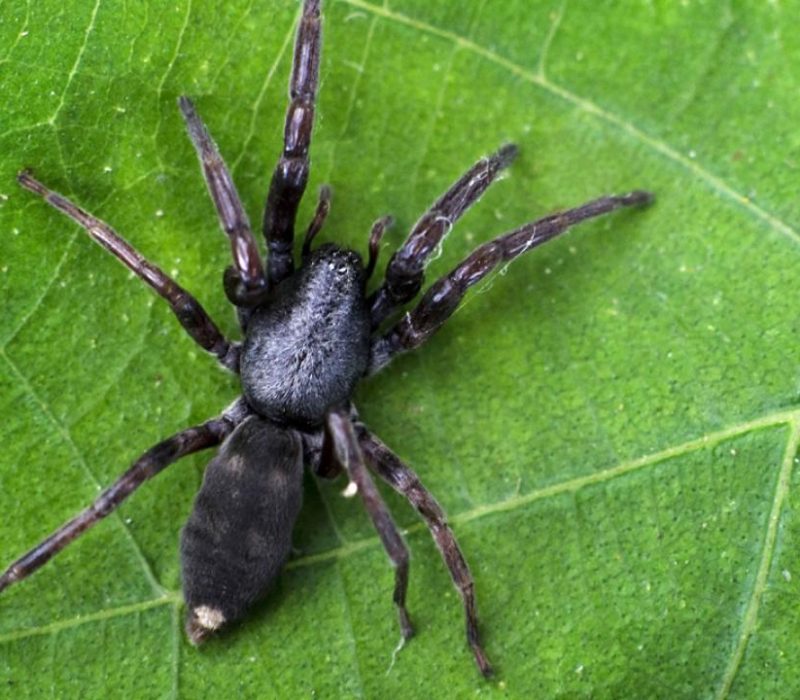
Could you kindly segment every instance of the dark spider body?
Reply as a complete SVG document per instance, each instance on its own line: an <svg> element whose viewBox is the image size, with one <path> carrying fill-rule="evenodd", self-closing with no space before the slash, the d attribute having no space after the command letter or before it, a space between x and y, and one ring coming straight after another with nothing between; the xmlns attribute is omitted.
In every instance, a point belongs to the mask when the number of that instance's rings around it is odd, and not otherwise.
<svg viewBox="0 0 800 700"><path fill-rule="evenodd" d="M272 296L254 311L249 320L247 336L242 349L240 371L243 393L249 404L260 414L281 424L319 429L331 407L348 402L357 382L366 373L370 344L370 319L365 292L366 277L360 255L327 243L313 252L298 271L279 285Z"/></svg>
<svg viewBox="0 0 800 700"><path fill-rule="evenodd" d="M182 576L189 638L196 644L224 625L239 618L271 587L290 553L292 530L301 506L303 465L318 476L333 477L344 471L357 492L395 569L394 601L404 639L414 632L405 604L410 553L371 478L370 471L409 501L428 527L463 602L467 640L481 673L488 675L493 671L480 642L473 579L443 510L414 473L360 419L350 399L358 381L379 371L396 355L418 348L450 317L469 288L498 267L583 221L621 207L647 204L652 197L646 192L600 197L581 206L533 221L482 244L447 274L432 284L412 310L397 314L423 287L425 263L458 219L513 160L517 148L509 144L477 162L423 214L388 263L383 281L368 295L366 286L375 266L381 236L392 220L378 219L370 233L367 265L356 252L328 244L310 249L330 207L330 191L324 187L303 244L301 266L295 271L293 249L295 218L307 181L321 46L320 0L304 0L296 41L282 153L270 183L263 226L267 252L266 267L228 169L189 99L178 100L222 227L230 240L233 263L224 273L224 291L237 311L244 342L228 341L194 297L102 222L23 171L18 182L75 221L166 301L187 333L226 368L240 376L243 395L219 416L179 432L149 449L89 506L16 561L0 577L0 591L26 577L120 505L140 485L183 456L218 445L181 538Z"/></svg>
<svg viewBox="0 0 800 700"><path fill-rule="evenodd" d="M227 621L239 619L257 598L262 595L279 573L291 550L292 527L299 513L302 500L302 452L300 436L295 431L283 429L256 415L251 415L236 427L208 466L191 515L181 534L181 558L185 599L188 610L187 631L192 641L198 643Z"/></svg>
<svg viewBox="0 0 800 700"><path fill-rule="evenodd" d="M291 551L291 533L300 509L303 459L302 440L297 428L319 434L327 414L337 405L346 404L367 367L370 343L370 317L365 293L366 275L359 254L327 243L310 254L297 272L282 282L250 315L239 364L243 395L257 414L246 418L225 441L217 457L209 464L189 521L182 532L181 546L184 595L188 609L187 632L195 644L228 621L237 619L270 587Z"/></svg>

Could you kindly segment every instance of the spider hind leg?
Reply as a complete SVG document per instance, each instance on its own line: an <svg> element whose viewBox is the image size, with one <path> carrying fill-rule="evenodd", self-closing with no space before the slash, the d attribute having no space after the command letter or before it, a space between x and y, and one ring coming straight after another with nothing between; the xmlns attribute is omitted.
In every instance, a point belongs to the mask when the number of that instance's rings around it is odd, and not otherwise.
<svg viewBox="0 0 800 700"><path fill-rule="evenodd" d="M479 669L484 676L490 676L494 672L480 641L474 584L469 568L441 507L436 500L423 485L416 474L406 465L381 441L362 424L357 422L356 427L359 443L367 459L367 463L380 478L398 493L405 497L416 510L429 529L462 600L464 609L467 640Z"/></svg>
<svg viewBox="0 0 800 700"><path fill-rule="evenodd" d="M401 632L404 639L412 638L414 632L410 617L405 605L409 570L409 552L383 500L369 475L349 411L339 410L327 414L326 435L331 441L337 460L345 469L351 481L355 483L359 494L379 536L386 552L395 568L395 584L393 600L397 609Z"/></svg>
<svg viewBox="0 0 800 700"><path fill-rule="evenodd" d="M157 444L148 450L115 482L101 493L99 497L87 508L65 523L42 542L11 564L0 576L0 591L32 574L59 552L116 509L134 491L146 481L182 457L219 444L249 412L242 402L237 402L221 416L197 426L188 428Z"/></svg>

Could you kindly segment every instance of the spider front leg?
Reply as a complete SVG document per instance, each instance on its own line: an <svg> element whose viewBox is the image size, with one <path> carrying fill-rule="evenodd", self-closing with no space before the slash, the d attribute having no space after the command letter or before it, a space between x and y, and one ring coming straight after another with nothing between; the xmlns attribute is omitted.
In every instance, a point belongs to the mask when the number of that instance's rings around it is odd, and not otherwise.
<svg viewBox="0 0 800 700"><path fill-rule="evenodd" d="M464 212L477 201L502 171L510 165L517 153L517 146L508 143L492 155L479 161L446 191L417 222L403 245L391 258L386 268L385 281L369 298L372 327L377 328L395 309L411 300L419 291L423 283L426 260Z"/></svg>
<svg viewBox="0 0 800 700"><path fill-rule="evenodd" d="M395 586L393 599L397 608L402 635L404 639L409 639L413 634L413 628L405 603L408 582L409 560L408 550L387 508L368 473L351 418L348 410L338 410L327 414L327 429L337 461L344 467L350 479L354 483L385 549L395 568Z"/></svg>
<svg viewBox="0 0 800 700"><path fill-rule="evenodd" d="M217 211L221 226L230 240L234 266L226 271L225 286L226 294L233 305L248 307L256 305L262 300L267 290L267 284L262 263L249 221L229 171L215 144L189 98L182 96L179 100L179 106L186 123L188 133L198 155L208 189Z"/></svg>
<svg viewBox="0 0 800 700"><path fill-rule="evenodd" d="M219 417L210 420L200 425L188 428L159 443L147 451L113 484L102 492L90 506L68 521L35 547L11 564L0 577L0 591L30 575L90 528L113 511L137 488L168 466L184 456L220 444L224 439L251 412L241 398Z"/></svg>
<svg viewBox="0 0 800 700"><path fill-rule="evenodd" d="M428 527L463 601L466 623L466 635L477 665L484 676L490 676L493 671L490 663L480 643L474 584L469 568L442 509L436 500L425 488L415 473L406 465L381 441L362 424L357 422L356 427L359 442L369 464L382 480L406 498L417 511Z"/></svg>
<svg viewBox="0 0 800 700"><path fill-rule="evenodd" d="M273 174L265 208L263 230L268 249L267 271L269 284L275 285L290 275L294 269L293 248L294 230L297 211L307 183L310 167L308 153L312 134L319 69L321 43L320 0L304 0L302 13L296 37L289 93L290 101L285 120L283 152Z"/></svg>
<svg viewBox="0 0 800 700"><path fill-rule="evenodd" d="M34 178L30 172L24 171L18 174L18 181L26 189L44 198L46 202L83 227L92 239L117 258L165 300L185 330L203 349L216 356L222 365L234 372L238 372L239 360L239 346L227 340L197 300L155 265L146 260L141 254L123 239L107 224L88 213L61 195L51 190Z"/></svg>
<svg viewBox="0 0 800 700"><path fill-rule="evenodd" d="M636 191L626 195L602 197L576 208L548 216L520 227L480 246L447 275L436 281L427 291L416 307L408 313L384 335L374 340L371 348L368 374L374 374L387 364L396 354L417 348L436 332L457 308L467 289L482 279L502 262L509 261L553 238L579 222L610 212L621 207L646 205L652 201L652 196L649 192Z"/></svg>

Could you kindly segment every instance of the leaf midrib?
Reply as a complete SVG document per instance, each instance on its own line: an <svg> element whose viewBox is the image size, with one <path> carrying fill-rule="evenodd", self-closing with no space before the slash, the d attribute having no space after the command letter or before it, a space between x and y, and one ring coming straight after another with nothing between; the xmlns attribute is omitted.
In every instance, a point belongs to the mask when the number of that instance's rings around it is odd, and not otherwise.
<svg viewBox="0 0 800 700"><path fill-rule="evenodd" d="M772 412L656 452L622 462L590 474L555 483L490 504L479 505L449 516L449 523L464 524L495 515L519 510L535 502L567 493L574 493L586 487L611 481L629 474L721 443L756 431L786 426L788 431L784 458L780 466L781 473L773 499L769 525L773 531L780 514L776 512L788 490L789 478L794 455L800 442L800 410ZM57 621L36 627L16 630L0 635L0 644L31 636L37 636L88 623L126 615L168 604L181 605L181 592L162 588L163 594L155 598ZM327 550L295 559L289 562L285 568L289 570L348 558L370 548L380 546L380 540L376 535L340 544ZM761 550L762 564L759 570L768 570L771 551L766 541ZM419 522L404 529L404 533L411 534L425 531L425 523ZM760 587L764 587L764 580L757 577ZM754 626L754 618L748 627Z"/></svg>
<svg viewBox="0 0 800 700"><path fill-rule="evenodd" d="M796 244L800 244L800 233L778 217L754 203L750 198L738 192L719 177L693 159L688 158L663 141L641 130L625 119L549 80L546 76L544 63L540 63L537 71L533 71L483 46L454 32L442 29L385 7L373 5L362 0L340 0L345 3L372 13L386 19L453 42L460 47L485 59L507 70L512 74L572 104L582 111L618 128L657 153L676 163L703 181L713 189L758 219L765 222L775 231L789 238ZM548 34L547 43L552 42L553 37ZM561 20L558 16L553 22Z"/></svg>

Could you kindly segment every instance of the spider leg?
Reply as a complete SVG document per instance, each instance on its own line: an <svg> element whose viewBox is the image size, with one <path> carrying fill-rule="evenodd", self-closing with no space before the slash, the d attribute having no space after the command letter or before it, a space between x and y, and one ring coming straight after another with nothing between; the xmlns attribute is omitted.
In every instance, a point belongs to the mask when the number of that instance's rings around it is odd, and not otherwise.
<svg viewBox="0 0 800 700"><path fill-rule="evenodd" d="M480 160L445 192L416 223L403 245L392 257L387 265L384 283L369 297L372 328L377 328L393 310L411 300L419 291L423 283L426 260L463 213L480 198L502 170L509 166L517 154L517 146L507 143L495 153Z"/></svg>
<svg viewBox="0 0 800 700"><path fill-rule="evenodd" d="M157 444L148 450L120 477L97 498L90 506L68 521L35 547L11 564L0 576L0 591L30 575L82 534L113 511L134 491L146 481L177 460L187 455L219 444L250 412L241 398L219 417L186 429Z"/></svg>
<svg viewBox="0 0 800 700"><path fill-rule="evenodd" d="M551 215L527 224L483 244L477 248L448 274L435 282L427 291L416 307L408 313L385 334L374 340L370 352L370 360L367 374L373 374L386 365L396 354L417 348L436 332L455 310L469 287L478 282L502 262L509 261L558 235L577 223L609 212L621 207L649 204L653 196L648 192L637 191L621 196L605 196L589 202L579 207Z"/></svg>
<svg viewBox="0 0 800 700"><path fill-rule="evenodd" d="M141 254L117 234L110 226L83 210L61 195L49 189L33 177L29 171L23 171L16 177L23 187L44 198L46 202L82 226L92 239L116 257L166 301L187 333L205 350L216 356L222 365L234 372L238 372L239 356L239 346L227 340L197 300L159 268L145 259Z"/></svg>
<svg viewBox="0 0 800 700"><path fill-rule="evenodd" d="M288 276L295 269L292 251L295 221L298 207L307 183L310 165L308 155L313 125L321 46L320 0L304 0L302 13L296 37L291 78L289 87L290 103L286 114L283 151L272 177L264 213L263 230L268 249L267 272L269 284L276 284Z"/></svg>
<svg viewBox="0 0 800 700"><path fill-rule="evenodd" d="M425 488L414 471L407 466L381 441L362 424L357 422L356 427L359 443L369 464L377 475L397 492L405 497L417 511L429 529L463 602L466 621L466 634L476 662L482 674L489 677L492 673L492 667L480 643L474 586L470 571L442 509L436 500Z"/></svg>
<svg viewBox="0 0 800 700"><path fill-rule="evenodd" d="M386 551L395 569L395 585L393 599L397 608L402 635L404 639L409 639L413 634L413 627L405 603L408 582L409 560L408 550L386 506L368 473L349 412L344 410L330 412L327 417L327 428L338 461L345 469L351 481L355 483L367 511Z"/></svg>
<svg viewBox="0 0 800 700"><path fill-rule="evenodd" d="M185 121L188 133L198 155L209 192L218 214L221 226L230 240L235 272L241 287L238 297L230 300L237 305L254 305L266 290L266 281L262 263L249 221L229 171L206 127L198 115L191 100L182 95L179 99L179 106Z"/></svg>

